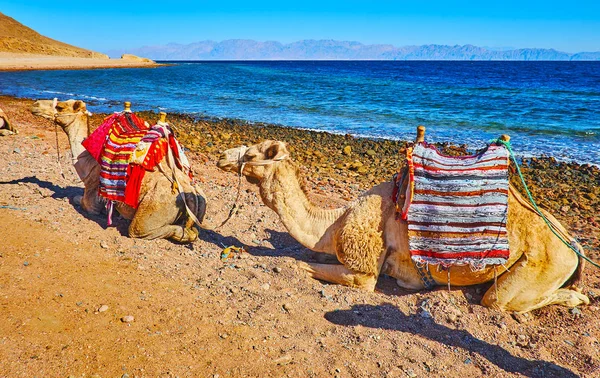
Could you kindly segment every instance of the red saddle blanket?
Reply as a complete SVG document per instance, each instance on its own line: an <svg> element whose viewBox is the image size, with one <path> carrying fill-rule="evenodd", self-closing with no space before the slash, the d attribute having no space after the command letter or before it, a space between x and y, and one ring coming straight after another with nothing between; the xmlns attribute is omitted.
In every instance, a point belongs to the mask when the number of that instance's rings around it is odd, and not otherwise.
<svg viewBox="0 0 600 378"><path fill-rule="evenodd" d="M146 171L153 171L168 153L170 147L177 167L186 173L192 178L188 162L180 145L170 130L167 124L160 124L149 128L143 120L132 113L124 112L107 117L99 128L86 139L82 144L99 163L101 167L100 177L99 194L108 200L110 205L113 201L122 202L134 208L138 207L140 186Z"/></svg>
<svg viewBox="0 0 600 378"><path fill-rule="evenodd" d="M82 144L99 163L101 167L100 177L99 194L109 200L122 202L137 208L137 197L135 203L128 202L125 194L128 178L128 170L130 158L138 143L146 134L149 128L145 124L145 122L133 113L123 112L107 117L99 128L92 133Z"/></svg>

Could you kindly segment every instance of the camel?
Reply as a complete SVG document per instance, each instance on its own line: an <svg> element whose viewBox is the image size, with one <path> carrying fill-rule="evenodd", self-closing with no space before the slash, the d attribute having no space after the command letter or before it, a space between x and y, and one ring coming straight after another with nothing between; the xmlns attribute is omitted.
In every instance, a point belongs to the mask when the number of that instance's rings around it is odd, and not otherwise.
<svg viewBox="0 0 600 378"><path fill-rule="evenodd" d="M327 264L298 262L299 266L315 279L373 291L379 275L383 273L394 278L399 286L406 289L419 290L426 288L410 256L407 223L396 220L395 205L391 199L394 183L384 182L374 187L345 207L330 210L317 207L309 200L297 166L291 159L285 143L278 141L265 141L250 147L243 146L225 151L217 164L220 169L244 175L250 183L258 185L262 201L278 214L283 224L293 238L312 251L334 255L341 264ZM497 268L490 266L480 271L472 271L469 266L451 267L451 275L432 266L429 270L436 285L448 285L448 276L451 285L460 286L475 285L493 281L497 272L497 283L489 288L481 301L482 305L501 310L523 313L551 304L573 307L590 302L575 286L582 272L583 264L575 253L559 241L531 206L511 187L509 191L509 206L507 228L509 236L510 256L508 263ZM549 219L558 224L555 218L544 212ZM566 281L574 281L571 286L564 288ZM560 231L567 235L566 230L559 225Z"/></svg>
<svg viewBox="0 0 600 378"><path fill-rule="evenodd" d="M177 168L173 171L163 158L158 170L146 172L140 188L139 203L137 209L119 202L114 206L125 219L131 220L128 231L130 237L146 239L166 238L180 243L194 242L198 237L198 230L194 225L193 218L187 214L185 204L201 223L207 208L205 196L200 187L191 184L189 177ZM85 102L77 100L60 101L46 100L39 100L32 105L32 113L54 121L61 127L68 137L72 154L72 159L76 172L84 184L84 196L74 199L88 214L99 214L105 209L105 201L98 193L100 165L80 143L89 135L88 124L89 115ZM179 183L180 193L172 189L173 177Z"/></svg>
<svg viewBox="0 0 600 378"><path fill-rule="evenodd" d="M1 109L0 110L0 136L5 136L9 135L18 134L18 133L17 129L13 127L9 121L8 117L5 112Z"/></svg>

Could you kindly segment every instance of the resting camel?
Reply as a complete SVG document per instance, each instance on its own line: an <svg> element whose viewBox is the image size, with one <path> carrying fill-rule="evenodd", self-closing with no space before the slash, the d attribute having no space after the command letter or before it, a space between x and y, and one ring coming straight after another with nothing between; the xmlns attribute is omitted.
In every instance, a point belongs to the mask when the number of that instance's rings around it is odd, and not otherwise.
<svg viewBox="0 0 600 378"><path fill-rule="evenodd" d="M200 188L191 184L189 177L178 169L173 172L163 158L159 170L146 172L142 182L139 197L140 201L137 210L122 203L114 204L117 211L126 219L131 220L128 236L145 239L167 238L182 243L195 241L198 237L198 230L188 215L181 195L172 190L172 178L175 173L188 207L201 223L206 210L205 196ZM85 211L91 214L100 214L105 206L105 200L98 195L100 165L80 143L88 136L88 113L84 101L74 100L55 102L51 100L39 100L32 105L32 113L55 121L68 136L74 166L85 187L83 197L75 199Z"/></svg>
<svg viewBox="0 0 600 378"><path fill-rule="evenodd" d="M393 182L386 182L375 186L346 207L330 210L317 207L309 200L296 164L289 157L289 152L284 143L279 141L266 141L252 146L230 149L224 152L217 165L222 170L242 173L250 182L258 185L261 197L265 204L277 213L292 237L311 250L336 256L341 264L298 263L312 278L373 291L380 273L396 278L398 286L409 289L423 289L424 285L418 272L410 257L407 224L395 220L395 205L392 200ZM589 303L589 299L573 286L563 287L567 281L578 281L583 265L576 254L557 239L533 208L511 187L509 191L509 206L507 227L509 236L510 257L506 267L498 267L497 287L491 286L482 299L482 305L507 311L526 312L551 304L558 304L571 307ZM450 284L459 286L480 284L494 280L495 268L490 266L480 271L472 271L469 266L451 267ZM448 285L448 274L432 267L430 271L437 285ZM558 224L555 218L544 212L549 219ZM561 232L567 232L560 226Z"/></svg>
<svg viewBox="0 0 600 378"><path fill-rule="evenodd" d="M15 134L19 133L18 132L11 124L9 121L8 117L1 108L0 111L0 135L3 136Z"/></svg>

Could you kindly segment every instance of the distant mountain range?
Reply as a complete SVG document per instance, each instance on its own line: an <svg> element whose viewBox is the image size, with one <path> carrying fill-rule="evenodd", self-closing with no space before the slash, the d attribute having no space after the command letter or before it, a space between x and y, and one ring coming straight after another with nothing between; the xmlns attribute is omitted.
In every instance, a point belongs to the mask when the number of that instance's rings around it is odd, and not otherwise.
<svg viewBox="0 0 600 378"><path fill-rule="evenodd" d="M523 61L546 60L556 61L587 60L600 61L600 52L582 52L573 54L550 49L527 48L510 50L485 48L471 45L430 45L397 47L389 44L366 45L358 42L327 40L304 40L287 44L273 41L262 42L242 39L233 39L220 42L210 41L203 41L187 44L170 43L166 45L146 46L134 49L107 51L110 56L119 56L125 52L158 60L504 60Z"/></svg>

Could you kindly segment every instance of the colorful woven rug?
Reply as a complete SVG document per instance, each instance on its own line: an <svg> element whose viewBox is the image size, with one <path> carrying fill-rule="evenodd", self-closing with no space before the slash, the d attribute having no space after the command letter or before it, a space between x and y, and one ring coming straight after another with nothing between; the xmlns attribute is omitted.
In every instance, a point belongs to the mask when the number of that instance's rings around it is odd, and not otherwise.
<svg viewBox="0 0 600 378"><path fill-rule="evenodd" d="M87 150L97 159L101 166L99 192L101 196L109 200L125 202L125 191L127 184L127 174L130 158L138 142L146 135L148 128L143 120L132 113L123 112L107 117L99 128L82 143Z"/></svg>
<svg viewBox="0 0 600 378"><path fill-rule="evenodd" d="M472 156L452 157L443 155L433 146L423 142L408 151L409 172L411 192L409 196L410 204L404 216L408 222L410 254L415 263L440 265L444 267L455 265L470 265L473 270L483 269L488 264L505 264L509 256L509 249L506 225L508 205L508 152L504 146L489 145L484 151Z"/></svg>

